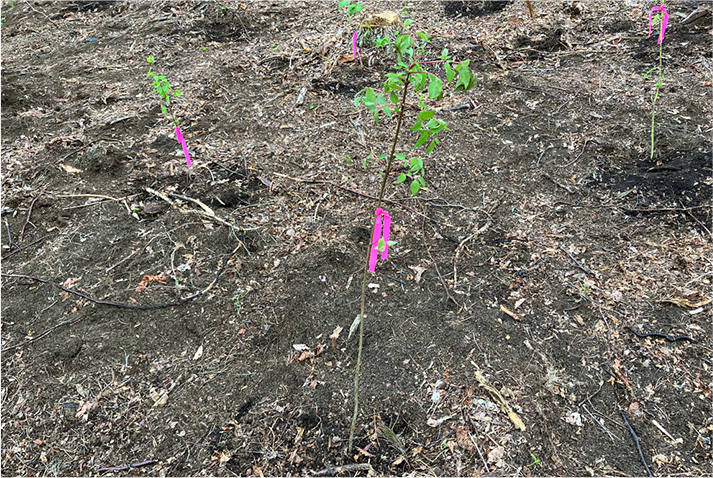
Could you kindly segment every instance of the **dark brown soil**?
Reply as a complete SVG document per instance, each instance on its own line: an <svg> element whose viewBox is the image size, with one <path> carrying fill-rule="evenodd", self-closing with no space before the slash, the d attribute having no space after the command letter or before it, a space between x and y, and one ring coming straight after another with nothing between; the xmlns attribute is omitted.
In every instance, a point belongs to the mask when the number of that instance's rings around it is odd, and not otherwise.
<svg viewBox="0 0 713 478"><path fill-rule="evenodd" d="M425 158L427 186L413 199L404 184L387 183L395 246L368 279L366 328L356 448L347 454L357 340L346 335L359 309L361 278L383 162L373 159L387 151L396 126L392 119L375 125L365 112L354 110L354 94L366 86L378 88L393 64L390 52L362 45L363 62L349 61L354 27L334 2L2 2L2 476L67 476L462 475L641 476L647 473L625 418L638 436L644 459L656 476L708 476L713 475L711 397L712 342L711 131L712 34L710 14L693 23L681 23L696 7L690 2L673 3L663 48L664 82L656 109L656 151L648 157L653 79L641 76L659 63L656 37L647 38L648 10L628 2L534 2L536 18L530 18L524 2L368 3L366 14L392 9L432 37L433 58L445 47L459 60L469 59L480 81L465 99L448 91L440 107L471 106L437 113L450 127L436 151ZM190 168L147 77L149 55L156 57L153 68L183 92L173 106L194 163ZM407 153L415 138L406 129L398 149ZM167 308L135 308L178 302L201 291L206 293ZM632 333L690 337L673 341ZM343 327L333 349L330 334Z"/></svg>

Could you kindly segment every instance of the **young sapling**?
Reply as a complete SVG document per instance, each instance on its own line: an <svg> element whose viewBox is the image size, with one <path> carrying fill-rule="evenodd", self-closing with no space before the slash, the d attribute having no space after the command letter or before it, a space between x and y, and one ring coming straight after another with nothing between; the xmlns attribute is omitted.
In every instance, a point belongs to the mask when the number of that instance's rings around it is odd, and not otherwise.
<svg viewBox="0 0 713 478"><path fill-rule="evenodd" d="M648 37L650 37L652 33L652 25L661 24L660 33L658 38L659 52L659 63L658 68L654 67L643 75L645 79L653 70L658 69L658 77L656 85L656 88L652 104L650 148L650 159L653 159L654 153L654 141L655 119L655 105L658 99L661 86L663 85L662 66L662 45L668 21L668 14L665 5L662 5L654 7L650 10L649 31ZM654 18L654 11L660 10L662 14L658 14L658 12Z"/></svg>
<svg viewBox="0 0 713 478"><path fill-rule="evenodd" d="M423 61L431 38L421 31L414 34L397 32L392 42L396 58L395 71L386 74L382 93L366 87L355 96L355 107L364 106L378 125L381 114L391 117L396 116L397 121L389 155L381 154L380 159L387 159L373 221L373 234L367 252L362 281L360 313L350 327L350 334L359 327L359 341L354 380L354 406L348 448L351 453L358 412L359 384L359 374L362 361L367 274L375 271L377 258L387 259L389 247L395 244L389 240L390 215L381 208L387 185L395 158L407 171L401 172L395 182L400 185L410 178L410 190L413 197L426 185L423 158L411 153L397 153L396 148L404 119L409 87L416 98L418 111L409 130L419 134L411 150L425 147L424 155L431 153L440 142L438 135L448 129L445 121L435 117L431 104L441 101L444 96L444 83L442 79L426 70L423 65L436 63L443 64L447 82L451 83L458 78L453 88L454 92L466 92L476 84L478 78L469 70L469 60L454 64L446 48L442 53L439 60ZM405 20L405 28L412 24L412 20Z"/></svg>

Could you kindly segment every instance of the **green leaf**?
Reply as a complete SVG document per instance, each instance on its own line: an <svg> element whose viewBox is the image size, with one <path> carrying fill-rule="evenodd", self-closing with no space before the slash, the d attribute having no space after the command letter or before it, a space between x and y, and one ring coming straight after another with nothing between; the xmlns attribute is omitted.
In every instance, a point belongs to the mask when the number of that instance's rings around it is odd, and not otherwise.
<svg viewBox="0 0 713 478"><path fill-rule="evenodd" d="M373 113L375 122L378 124L379 120L379 116L378 115L379 111L375 109Z"/></svg>
<svg viewBox="0 0 713 478"><path fill-rule="evenodd" d="M167 109L165 105L161 105L161 109L163 114L167 114Z"/></svg>
<svg viewBox="0 0 713 478"><path fill-rule="evenodd" d="M429 97L432 99L441 100L443 97L442 89L443 85L442 81L437 77L432 77L428 89Z"/></svg>
<svg viewBox="0 0 713 478"><path fill-rule="evenodd" d="M411 182L410 188L412 196L416 196L421 186L418 182L414 180L414 181Z"/></svg>
<svg viewBox="0 0 713 478"><path fill-rule="evenodd" d="M413 86L416 91L422 91L426 86L426 82L429 75L425 72L420 72L412 75L413 80L412 81Z"/></svg>
<svg viewBox="0 0 713 478"><path fill-rule="evenodd" d="M180 90L176 89L174 93L174 94L176 97L180 97L181 93Z"/></svg>
<svg viewBox="0 0 713 478"><path fill-rule="evenodd" d="M404 22L404 28L408 28L408 26L409 26L415 22L411 19L406 19Z"/></svg>
<svg viewBox="0 0 713 478"><path fill-rule="evenodd" d="M388 107L384 107L383 112L389 117L393 116L392 115L392 110Z"/></svg>
<svg viewBox="0 0 713 478"><path fill-rule="evenodd" d="M384 251L386 244L386 243L383 237L382 237L380 238L379 239L376 248L377 251L382 252Z"/></svg>
<svg viewBox="0 0 713 478"><path fill-rule="evenodd" d="M423 177L418 177L417 179L418 183L422 186L424 186L426 185L425 180Z"/></svg>
<svg viewBox="0 0 713 478"><path fill-rule="evenodd" d="M405 154L401 153L397 153L393 156L399 161L404 161L405 159Z"/></svg>
<svg viewBox="0 0 713 478"><path fill-rule="evenodd" d="M456 71L451 68L450 63L451 62L446 62L444 66L446 73L447 78L449 83L452 82L456 75Z"/></svg>
<svg viewBox="0 0 713 478"><path fill-rule="evenodd" d="M345 7L346 6L350 5L350 0L342 0L338 5L338 9L341 9Z"/></svg>
<svg viewBox="0 0 713 478"><path fill-rule="evenodd" d="M426 150L426 154L430 154L432 152L436 145L436 138L429 143L429 144Z"/></svg>
<svg viewBox="0 0 713 478"><path fill-rule="evenodd" d="M396 182L398 184L402 183L407 179L407 175L405 173L401 173L398 178Z"/></svg>
<svg viewBox="0 0 713 478"><path fill-rule="evenodd" d="M376 95L373 89L371 88L367 88L366 91L365 98L373 105L376 101Z"/></svg>
<svg viewBox="0 0 713 478"><path fill-rule="evenodd" d="M418 140L414 146L414 148L417 148L421 146L429 139L430 135L431 134L427 131L423 131L420 136Z"/></svg>
<svg viewBox="0 0 713 478"><path fill-rule="evenodd" d="M431 36L428 35L422 32L417 32L417 34L424 42L429 43L430 41Z"/></svg>
<svg viewBox="0 0 713 478"><path fill-rule="evenodd" d="M376 99L376 104L380 105L381 106L385 105L387 102L386 98L384 97L382 93L379 93L379 94Z"/></svg>
<svg viewBox="0 0 713 478"><path fill-rule="evenodd" d="M422 111L417 114L417 115L421 121L425 121L427 122L432 119L436 111L432 110L425 110L427 111Z"/></svg>
<svg viewBox="0 0 713 478"><path fill-rule="evenodd" d="M448 60L448 49L446 48L444 48L441 55L440 59L446 61L444 60Z"/></svg>
<svg viewBox="0 0 713 478"><path fill-rule="evenodd" d="M422 158L418 157L415 157L411 159L410 163L411 167L410 172L417 172L422 170L423 168L423 162Z"/></svg>
<svg viewBox="0 0 713 478"><path fill-rule="evenodd" d="M147 58L147 62L152 63L155 61L155 60L153 56L150 56Z"/></svg>
<svg viewBox="0 0 713 478"><path fill-rule="evenodd" d="M465 91L470 83L471 77L471 72L467 66L462 65L458 72L459 74L459 78L457 82L455 87L455 91Z"/></svg>
<svg viewBox="0 0 713 478"><path fill-rule="evenodd" d="M399 102L398 95L395 94L397 93L392 92L390 95L390 99L393 104L398 104Z"/></svg>

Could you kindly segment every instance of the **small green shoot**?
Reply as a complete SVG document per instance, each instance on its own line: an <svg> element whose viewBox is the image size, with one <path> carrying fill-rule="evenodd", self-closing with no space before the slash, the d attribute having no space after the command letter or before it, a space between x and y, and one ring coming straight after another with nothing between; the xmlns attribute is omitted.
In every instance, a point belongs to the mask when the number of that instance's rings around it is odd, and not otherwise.
<svg viewBox="0 0 713 478"><path fill-rule="evenodd" d="M533 454L531 452L530 455L533 461L529 464L527 465L528 467L537 466L542 467L541 461Z"/></svg>
<svg viewBox="0 0 713 478"><path fill-rule="evenodd" d="M359 13L363 8L363 3L359 2L352 4L350 0L343 0L338 3L338 9L342 9L345 8L348 16L350 18Z"/></svg>
<svg viewBox="0 0 713 478"><path fill-rule="evenodd" d="M147 77L152 79L152 84L154 88L154 92L158 94L163 101L161 105L162 114L168 114L171 118L173 126L178 126L178 123L170 109L171 101L172 98L179 98L181 94L180 90L172 88L169 82L164 75L157 75L152 71L152 67L150 67ZM153 64L155 60L153 56L149 56L146 61Z"/></svg>

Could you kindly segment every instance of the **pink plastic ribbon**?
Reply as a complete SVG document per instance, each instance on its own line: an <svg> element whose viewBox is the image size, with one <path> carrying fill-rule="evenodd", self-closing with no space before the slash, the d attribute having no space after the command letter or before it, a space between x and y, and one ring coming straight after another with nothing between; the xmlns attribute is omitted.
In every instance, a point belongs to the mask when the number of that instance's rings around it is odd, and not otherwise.
<svg viewBox="0 0 713 478"><path fill-rule="evenodd" d="M359 48L357 47L357 43L358 35L359 31L358 30L354 32L352 40L353 54L353 58L357 59L357 55L361 60L361 56Z"/></svg>
<svg viewBox="0 0 713 478"><path fill-rule="evenodd" d="M177 141L181 144L188 166L192 165L187 147L185 139L184 139L178 126L175 127L175 128L177 139Z"/></svg>
<svg viewBox="0 0 713 478"><path fill-rule="evenodd" d="M663 14L663 17L661 25L661 31L658 40L658 44L661 44L664 38L665 32L667 26L668 20L668 14L664 4L660 6L657 6L652 8L650 12L649 29L648 37L650 37L652 32L652 27L653 15L654 11L661 10Z"/></svg>
<svg viewBox="0 0 713 478"><path fill-rule="evenodd" d="M391 218L389 214L381 208L377 208L375 212L376 216L375 226L373 231L371 249L369 264L369 271L374 273L379 253L377 248L380 238L382 238L382 217L383 219L383 237L385 246L381 254L381 259L387 259L388 253L388 243L389 239Z"/></svg>

